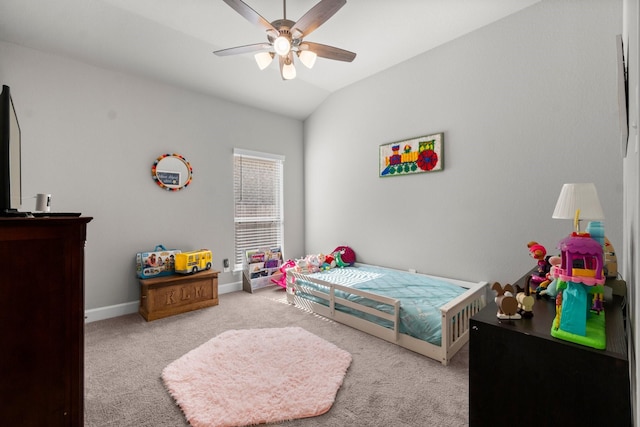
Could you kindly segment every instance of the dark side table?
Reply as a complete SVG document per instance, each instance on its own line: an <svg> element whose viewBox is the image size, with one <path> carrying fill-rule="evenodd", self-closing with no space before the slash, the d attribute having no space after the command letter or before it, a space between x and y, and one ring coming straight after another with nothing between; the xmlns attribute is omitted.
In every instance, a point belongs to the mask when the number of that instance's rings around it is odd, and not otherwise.
<svg viewBox="0 0 640 427"><path fill-rule="evenodd" d="M591 425L631 426L629 369L623 300L620 295L613 295L612 301L605 301L607 349L598 350L554 338L550 333L552 322L555 316L555 303L553 299L537 299L533 308L533 319L501 320L496 317L497 307L493 300L470 320L469 367L469 408L470 426L477 426L550 425L566 426ZM528 274L514 283L524 288Z"/></svg>

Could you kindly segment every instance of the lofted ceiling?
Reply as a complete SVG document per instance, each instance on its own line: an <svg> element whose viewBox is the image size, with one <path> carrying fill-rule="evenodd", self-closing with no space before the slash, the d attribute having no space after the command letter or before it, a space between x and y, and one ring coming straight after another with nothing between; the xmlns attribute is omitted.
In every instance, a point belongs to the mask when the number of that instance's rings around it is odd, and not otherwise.
<svg viewBox="0 0 640 427"><path fill-rule="evenodd" d="M134 74L298 119L305 119L333 92L536 3L541 0L352 0L305 40L337 47L358 53L356 59L350 63L319 58L312 70L297 64L297 79L288 81L281 80L276 60L264 72L258 69L252 54L222 57L212 54L214 50L267 41L265 32L242 17L221 0L0 0L0 40L67 57L97 66ZM283 0L243 0L269 22L283 18ZM289 0L286 5L287 18L295 21L320 0Z"/></svg>

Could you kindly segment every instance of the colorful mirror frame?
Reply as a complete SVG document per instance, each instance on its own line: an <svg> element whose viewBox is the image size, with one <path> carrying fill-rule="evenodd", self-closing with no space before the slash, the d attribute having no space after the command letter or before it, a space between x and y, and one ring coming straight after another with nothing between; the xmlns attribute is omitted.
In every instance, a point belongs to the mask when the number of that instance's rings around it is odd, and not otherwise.
<svg viewBox="0 0 640 427"><path fill-rule="evenodd" d="M156 159L152 167L152 177L158 186L168 191L178 191L189 186L192 180L193 170L189 162L181 155L174 153L170 154L168 153L160 156ZM179 162L176 166L170 167L171 163L175 164L175 160ZM162 163L166 163L163 168ZM182 178L186 175L186 179Z"/></svg>

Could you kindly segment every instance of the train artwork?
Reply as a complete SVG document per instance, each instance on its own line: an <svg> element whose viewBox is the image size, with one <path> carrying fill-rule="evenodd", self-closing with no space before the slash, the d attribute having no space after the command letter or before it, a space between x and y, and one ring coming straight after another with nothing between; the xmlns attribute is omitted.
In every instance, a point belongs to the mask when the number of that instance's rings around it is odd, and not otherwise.
<svg viewBox="0 0 640 427"><path fill-rule="evenodd" d="M388 144L384 144L380 146L380 177L404 175L415 173L443 170L442 150L443 146L443 133L431 135Z"/></svg>

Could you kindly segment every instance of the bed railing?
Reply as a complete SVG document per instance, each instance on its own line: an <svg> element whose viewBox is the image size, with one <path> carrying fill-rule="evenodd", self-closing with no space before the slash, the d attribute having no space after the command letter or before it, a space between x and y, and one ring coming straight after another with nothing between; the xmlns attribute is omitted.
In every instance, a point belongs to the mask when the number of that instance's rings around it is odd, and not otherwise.
<svg viewBox="0 0 640 427"><path fill-rule="evenodd" d="M288 297L293 294L296 290L312 296L319 300L326 302L322 304L327 306L330 318L336 317L336 305L338 305L376 317L390 322L392 325L391 329L395 336L394 340L397 340L400 326L400 301L396 299L374 294L356 289L324 281L320 279L312 278L300 273L289 270L287 273L287 293ZM355 295L373 301L377 304L385 305L389 307L389 312L351 301L341 295ZM324 288L326 292L317 289L305 284L305 282L311 282ZM289 281L291 276L295 281L295 285Z"/></svg>
<svg viewBox="0 0 640 427"><path fill-rule="evenodd" d="M486 282L465 282L457 280L446 279L467 289L467 291L441 307L441 324L442 340L440 346L400 333L400 300L379 295L353 288L342 286L311 277L292 269L287 271L286 280L287 301L308 311L355 328L439 361L446 366L451 359L469 339L469 319L486 305ZM345 310L337 310L339 306L380 318L388 321L392 328L385 327L369 319L364 319ZM355 295L386 306L387 312L344 298L349 295Z"/></svg>
<svg viewBox="0 0 640 427"><path fill-rule="evenodd" d="M442 327L442 341L447 340L447 347L451 348L455 346L459 340L461 347L467 340L467 336L471 317L480 311L486 304L486 284L481 284L472 292L471 296L467 295L456 298L441 307Z"/></svg>

